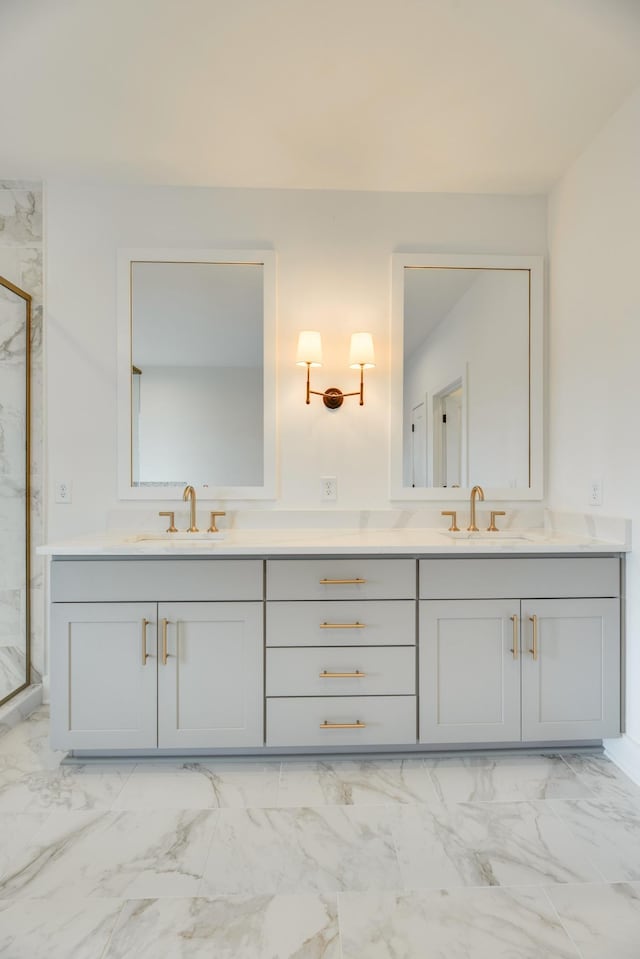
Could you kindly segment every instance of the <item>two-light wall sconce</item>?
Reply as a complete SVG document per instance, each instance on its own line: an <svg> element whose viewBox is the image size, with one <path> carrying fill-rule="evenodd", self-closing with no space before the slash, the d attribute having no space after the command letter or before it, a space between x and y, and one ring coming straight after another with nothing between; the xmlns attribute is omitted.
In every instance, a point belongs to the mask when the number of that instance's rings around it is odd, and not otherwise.
<svg viewBox="0 0 640 959"><path fill-rule="evenodd" d="M318 391L310 389L310 367L320 367L322 363L322 353L321 334L316 331L303 331L299 334L296 359L296 365L307 367L306 393L306 404L310 403L311 394L321 396L326 407L332 410L338 409L346 396L360 396L359 406L364 405L364 370L376 367L372 335L367 332L356 332L351 335L351 342L349 362L350 368L360 370L360 389L353 392L344 392L337 388L331 387L323 391Z"/></svg>

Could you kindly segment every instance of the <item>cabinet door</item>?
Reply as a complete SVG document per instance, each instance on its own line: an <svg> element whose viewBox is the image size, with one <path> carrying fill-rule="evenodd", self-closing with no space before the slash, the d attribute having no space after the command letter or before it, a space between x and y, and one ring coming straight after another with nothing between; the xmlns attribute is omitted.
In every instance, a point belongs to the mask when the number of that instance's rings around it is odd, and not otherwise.
<svg viewBox="0 0 640 959"><path fill-rule="evenodd" d="M529 600L522 603L523 643L522 684L523 716L523 741L579 740L599 739L620 734L620 640L619 601L615 599L575 599L571 600ZM537 635L534 645L534 625Z"/></svg>
<svg viewBox="0 0 640 959"><path fill-rule="evenodd" d="M53 747L63 749L95 749L155 748L157 744L156 723L157 694L156 645L156 605L131 603L59 603L52 606L51 677L51 736Z"/></svg>
<svg viewBox="0 0 640 959"><path fill-rule="evenodd" d="M159 747L204 748L247 746L261 746L263 742L264 691L263 682L263 616L261 603L161 603L158 608L159 659L158 672L158 743Z"/></svg>
<svg viewBox="0 0 640 959"><path fill-rule="evenodd" d="M420 601L419 684L420 741L426 743L465 743L518 741L520 737L520 688L519 603L513 601L481 600L457 601Z"/></svg>

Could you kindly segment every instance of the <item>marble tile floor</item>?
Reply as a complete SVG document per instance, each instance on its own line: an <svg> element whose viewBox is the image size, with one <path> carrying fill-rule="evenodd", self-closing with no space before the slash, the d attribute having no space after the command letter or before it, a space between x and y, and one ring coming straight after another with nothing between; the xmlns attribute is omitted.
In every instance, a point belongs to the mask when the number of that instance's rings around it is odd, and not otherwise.
<svg viewBox="0 0 640 959"><path fill-rule="evenodd" d="M316 959L640 959L640 789L600 753L522 754L330 760L108 762L65 766L48 745L48 715L44 707L0 737L0 958L10 959Z"/></svg>

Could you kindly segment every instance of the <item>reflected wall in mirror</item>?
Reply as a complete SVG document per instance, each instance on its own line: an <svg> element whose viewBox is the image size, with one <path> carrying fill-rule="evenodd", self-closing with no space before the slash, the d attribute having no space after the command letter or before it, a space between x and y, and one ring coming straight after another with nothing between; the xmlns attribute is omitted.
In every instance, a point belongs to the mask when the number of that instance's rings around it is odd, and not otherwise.
<svg viewBox="0 0 640 959"><path fill-rule="evenodd" d="M124 498L176 498L187 484L195 486L204 498L260 498L274 495L274 360L275 320L273 254L267 252L191 251L121 251L121 284L127 291L126 325L122 322L122 339L126 346L126 383L120 405L128 405L126 420L121 409L121 430L127 441L120 444L122 474L126 468L126 482L120 486Z"/></svg>
<svg viewBox="0 0 640 959"><path fill-rule="evenodd" d="M0 705L28 685L30 680L30 365L31 296L0 276L0 683Z"/></svg>
<svg viewBox="0 0 640 959"><path fill-rule="evenodd" d="M542 327L541 258L533 257L398 255L394 256L391 459L392 497L418 499L461 498L478 482L492 498L529 499L542 497Z"/></svg>

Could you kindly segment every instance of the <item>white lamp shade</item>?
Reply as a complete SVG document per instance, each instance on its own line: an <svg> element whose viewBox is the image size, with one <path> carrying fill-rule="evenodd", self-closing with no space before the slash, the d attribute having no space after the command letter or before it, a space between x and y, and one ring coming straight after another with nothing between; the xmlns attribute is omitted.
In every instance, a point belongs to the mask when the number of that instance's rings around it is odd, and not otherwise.
<svg viewBox="0 0 640 959"><path fill-rule="evenodd" d="M350 368L358 368L362 367L367 369L375 367L375 358L373 342L371 333L366 332L356 332L351 335L350 357L349 362Z"/></svg>
<svg viewBox="0 0 640 959"><path fill-rule="evenodd" d="M299 333L296 358L296 364L304 366L308 364L313 367L320 367L322 364L322 353L321 334L316 331L302 331Z"/></svg>

